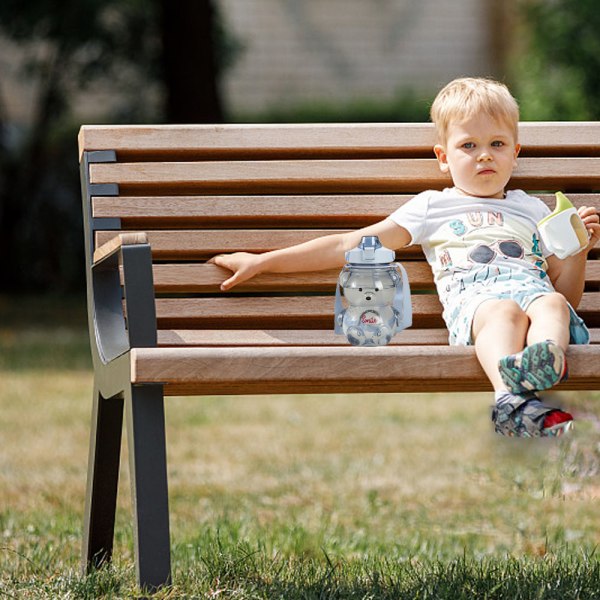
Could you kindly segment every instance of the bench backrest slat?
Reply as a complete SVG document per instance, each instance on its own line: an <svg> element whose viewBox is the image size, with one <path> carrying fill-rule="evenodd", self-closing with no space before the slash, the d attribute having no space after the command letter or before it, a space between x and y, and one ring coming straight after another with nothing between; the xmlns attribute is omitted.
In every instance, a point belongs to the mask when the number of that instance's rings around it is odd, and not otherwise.
<svg viewBox="0 0 600 600"><path fill-rule="evenodd" d="M333 329L333 308L331 296L310 296L272 297L225 297L216 302L211 297L199 298L165 298L157 300L157 316L160 328L257 329L281 328L286 329ZM417 294L412 297L413 311L413 324L416 329L443 328L444 324L441 318L441 306L435 294ZM597 311L600 294L596 292L584 294L578 312L590 327L600 327L600 316Z"/></svg>
<svg viewBox="0 0 600 600"><path fill-rule="evenodd" d="M120 161L137 160L156 160L169 155L172 159L205 158L214 160L220 158L278 157L361 156L430 157L435 138L433 126L428 123L404 123L398 124L239 125L101 126L84 126L79 133L80 154L85 150L115 150ZM600 122L580 122L550 123L523 122L519 125L523 156L599 156Z"/></svg>
<svg viewBox="0 0 600 600"><path fill-rule="evenodd" d="M106 218L116 217L122 219L124 226L158 228L192 225L198 229L230 226L239 227L272 227L275 221L279 227L292 226L296 227L321 226L345 227L346 225L363 226L382 219L413 197L412 195L348 195L259 196L207 196L93 197L93 213L95 217ZM577 205L587 204L600 210L600 196L593 194L570 193L569 197ZM554 195L537 194L552 209L555 203Z"/></svg>
<svg viewBox="0 0 600 600"><path fill-rule="evenodd" d="M90 179L92 184L117 183L124 194L168 193L256 193L378 193L416 193L428 189L441 189L451 184L449 176L440 172L436 159L409 159L351 160L188 162L169 162L94 164L90 166ZM600 187L600 157L537 158L521 158L508 186L539 190L550 189L595 189Z"/></svg>

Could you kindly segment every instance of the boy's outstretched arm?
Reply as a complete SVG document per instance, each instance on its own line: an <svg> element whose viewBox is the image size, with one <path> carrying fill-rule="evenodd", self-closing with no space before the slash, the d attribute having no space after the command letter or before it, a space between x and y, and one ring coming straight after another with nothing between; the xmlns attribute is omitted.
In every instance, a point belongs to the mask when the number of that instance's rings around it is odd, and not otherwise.
<svg viewBox="0 0 600 600"><path fill-rule="evenodd" d="M584 291L586 262L589 251L600 241L600 220L596 210L592 207L581 206L578 211L590 235L589 243L586 249L575 255L562 260L554 256L548 257L548 274L556 290L564 296L575 309L579 304Z"/></svg>
<svg viewBox="0 0 600 600"><path fill-rule="evenodd" d="M411 236L408 230L387 218L375 224L352 232L324 236L304 243L281 249L258 254L241 252L216 256L207 261L231 270L234 274L221 284L221 290L225 291L261 273L284 273L317 271L343 266L345 259L345 252L357 246L363 236L376 235L385 247L396 249L410 245Z"/></svg>

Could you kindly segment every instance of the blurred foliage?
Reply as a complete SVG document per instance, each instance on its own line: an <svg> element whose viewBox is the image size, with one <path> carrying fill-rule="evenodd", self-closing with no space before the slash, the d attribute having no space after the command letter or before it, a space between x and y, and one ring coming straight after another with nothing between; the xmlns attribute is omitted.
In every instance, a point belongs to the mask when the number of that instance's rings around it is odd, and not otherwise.
<svg viewBox="0 0 600 600"><path fill-rule="evenodd" d="M185 11L192 12L196 18L207 19L205 9L212 8L213 3L191 0L178 2L179 19L165 19L167 11L173 16L173 5L167 0L37 0L4 0L0 5L0 32L19 45L25 56L24 77L33 81L36 94L31 122L26 129L17 129L0 101L0 253L11 258L5 264L0 290L71 292L84 288L83 241L79 176L77 166L77 133L79 125L74 119L71 104L89 85L108 82L111 88L119 91L118 100L103 118L112 123L164 122L166 115L165 101L174 83L183 90L191 72L202 82L216 77L231 62L240 48L235 39L228 35L218 10L211 10L205 29L214 35L201 38L217 48L210 60L198 65L207 50L199 42L194 48L195 55L190 57L187 46L183 52L190 60L167 63L164 50L168 43L171 55L180 56L182 35L177 36L177 28L185 24ZM181 96L174 103L170 97L169 116L176 114ZM205 94L199 94L198 112L206 111ZM159 100L152 102L149 91L159 89Z"/></svg>
<svg viewBox="0 0 600 600"><path fill-rule="evenodd" d="M160 53L159 42L156 35L148 35L157 19L157 3L138 0L59 0L50 4L47 0L31 0L24 2L17 0L4 0L0 5L0 21L3 33L13 40L24 43L42 42L44 46L31 47L35 54L31 59L31 68L36 71L44 70L56 65L62 78L69 79L80 88L100 75L123 76L123 63L133 63L138 66L144 63L147 68L156 64Z"/></svg>
<svg viewBox="0 0 600 600"><path fill-rule="evenodd" d="M234 119L238 122L289 123L346 122L423 122L429 120L429 108L434 97L423 97L410 90L401 90L393 98L387 101L374 98L357 98L346 103L340 102L315 101L292 104L286 107L279 106L257 114L249 115L239 115Z"/></svg>
<svg viewBox="0 0 600 600"><path fill-rule="evenodd" d="M156 33L157 3L140 0L60 0L51 4L44 0L21 1L5 0L0 4L0 27L3 34L19 44L25 54L25 76L36 82L36 94L32 118L27 130L9 130L10 115L1 115L0 122L4 126L0 136L0 252L12 258L6 265L0 285L0 289L65 292L83 288L84 283L83 248L80 190L77 165L77 125L72 120L71 103L76 93L103 77L122 90L132 108L121 116L130 116L141 107L145 85L157 77L159 72L160 44Z"/></svg>
<svg viewBox="0 0 600 600"><path fill-rule="evenodd" d="M600 11L596 0L521 0L519 6L525 26L524 34L526 50L518 60L516 91L519 97L523 120L600 120Z"/></svg>

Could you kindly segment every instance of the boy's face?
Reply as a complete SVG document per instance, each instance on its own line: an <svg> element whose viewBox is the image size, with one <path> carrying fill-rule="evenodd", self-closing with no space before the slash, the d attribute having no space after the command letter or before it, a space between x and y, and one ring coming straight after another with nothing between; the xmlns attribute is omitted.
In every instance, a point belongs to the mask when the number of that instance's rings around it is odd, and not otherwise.
<svg viewBox="0 0 600 600"><path fill-rule="evenodd" d="M512 128L501 120L494 119L485 114L481 114L459 123L451 123L448 128L445 145L436 145L434 149L441 171L451 175L454 185L461 193L471 196L493 198L502 198L507 184L516 165L516 159L521 147L516 141Z"/></svg>

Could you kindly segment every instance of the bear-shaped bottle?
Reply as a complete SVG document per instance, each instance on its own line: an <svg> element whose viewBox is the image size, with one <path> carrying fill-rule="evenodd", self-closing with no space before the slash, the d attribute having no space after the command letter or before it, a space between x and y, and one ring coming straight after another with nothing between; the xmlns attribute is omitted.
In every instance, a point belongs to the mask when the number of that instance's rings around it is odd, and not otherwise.
<svg viewBox="0 0 600 600"><path fill-rule="evenodd" d="M409 284L405 269L398 263L394 262L395 254L393 250L383 247L377 236L364 236L358 247L346 253L346 264L340 274L336 291L335 314L335 333L344 334L352 345L363 346L382 346L388 344L396 333L412 324L412 312ZM343 306L340 290L342 290L347 306Z"/></svg>

